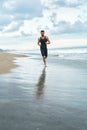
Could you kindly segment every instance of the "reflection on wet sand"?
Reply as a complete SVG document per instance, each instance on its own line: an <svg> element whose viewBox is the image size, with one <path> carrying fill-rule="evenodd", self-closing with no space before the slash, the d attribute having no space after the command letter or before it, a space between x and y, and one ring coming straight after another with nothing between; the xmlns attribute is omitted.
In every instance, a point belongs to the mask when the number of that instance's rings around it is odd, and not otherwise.
<svg viewBox="0 0 87 130"><path fill-rule="evenodd" d="M37 87L36 96L39 97L43 94L43 90L45 82L46 74L45 69L47 68L44 67L41 74L37 84Z"/></svg>

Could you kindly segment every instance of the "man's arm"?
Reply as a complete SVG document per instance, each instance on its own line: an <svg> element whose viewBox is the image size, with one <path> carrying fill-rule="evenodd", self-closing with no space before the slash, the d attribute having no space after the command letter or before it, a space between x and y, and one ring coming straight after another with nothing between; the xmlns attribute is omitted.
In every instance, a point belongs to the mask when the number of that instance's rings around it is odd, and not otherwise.
<svg viewBox="0 0 87 130"><path fill-rule="evenodd" d="M38 38L38 43L37 43L40 47L40 38Z"/></svg>
<svg viewBox="0 0 87 130"><path fill-rule="evenodd" d="M47 44L50 44L50 40L49 40L48 36L46 36L47 42Z"/></svg>

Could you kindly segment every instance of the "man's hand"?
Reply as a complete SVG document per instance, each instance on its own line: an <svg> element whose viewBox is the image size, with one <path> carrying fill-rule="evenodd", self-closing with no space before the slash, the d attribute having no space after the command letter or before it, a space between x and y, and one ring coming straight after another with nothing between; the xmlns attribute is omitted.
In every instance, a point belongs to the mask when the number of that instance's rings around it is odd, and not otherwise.
<svg viewBox="0 0 87 130"><path fill-rule="evenodd" d="M46 44L50 44L50 41L47 35L46 38L47 40Z"/></svg>
<svg viewBox="0 0 87 130"><path fill-rule="evenodd" d="M40 42L38 45L41 46Z"/></svg>

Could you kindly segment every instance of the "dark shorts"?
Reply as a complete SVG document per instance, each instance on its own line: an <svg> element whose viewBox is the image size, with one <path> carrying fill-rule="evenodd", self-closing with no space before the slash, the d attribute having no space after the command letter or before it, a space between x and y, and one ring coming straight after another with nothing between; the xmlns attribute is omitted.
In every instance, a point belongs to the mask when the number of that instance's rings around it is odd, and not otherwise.
<svg viewBox="0 0 87 130"><path fill-rule="evenodd" d="M42 56L46 56L47 57L48 56L47 47L45 46L41 47L40 48Z"/></svg>

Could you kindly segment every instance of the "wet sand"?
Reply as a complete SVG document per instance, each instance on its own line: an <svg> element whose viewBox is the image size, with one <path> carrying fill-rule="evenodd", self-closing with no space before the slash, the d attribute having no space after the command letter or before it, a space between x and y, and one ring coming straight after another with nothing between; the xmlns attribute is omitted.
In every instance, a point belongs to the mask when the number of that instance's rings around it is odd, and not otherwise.
<svg viewBox="0 0 87 130"><path fill-rule="evenodd" d="M14 67L18 67L17 66L14 61L17 57L18 58L26 57L26 55L15 54L7 53L0 53L0 74L2 74L9 73L11 69L16 68Z"/></svg>
<svg viewBox="0 0 87 130"><path fill-rule="evenodd" d="M11 73L0 75L0 130L87 130L87 69L83 66L84 62L82 60L82 64L78 63L74 60L70 62L66 60L52 59L49 57L46 69L44 68L41 57L36 59L36 58L27 57L25 58L20 58L16 59L15 63L20 66L15 69L12 70Z"/></svg>

